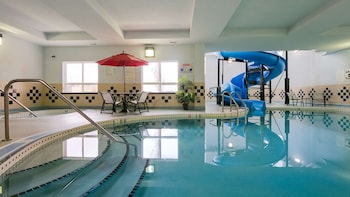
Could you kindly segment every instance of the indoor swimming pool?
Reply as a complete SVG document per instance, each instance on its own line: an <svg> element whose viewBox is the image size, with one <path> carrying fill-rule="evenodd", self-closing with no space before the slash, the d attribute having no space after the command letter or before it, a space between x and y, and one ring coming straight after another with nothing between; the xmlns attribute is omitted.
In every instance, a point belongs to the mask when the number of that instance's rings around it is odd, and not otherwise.
<svg viewBox="0 0 350 197"><path fill-rule="evenodd" d="M147 197L162 196L299 196L350 196L350 116L344 114L317 112L287 111L277 110L268 112L263 116L252 116L247 119L178 119L156 120L125 125L109 125L108 130L114 134L121 143L110 142L107 138L96 131L91 131L56 141L32 154L9 170L6 175L2 175L1 196L143 196Z"/></svg>

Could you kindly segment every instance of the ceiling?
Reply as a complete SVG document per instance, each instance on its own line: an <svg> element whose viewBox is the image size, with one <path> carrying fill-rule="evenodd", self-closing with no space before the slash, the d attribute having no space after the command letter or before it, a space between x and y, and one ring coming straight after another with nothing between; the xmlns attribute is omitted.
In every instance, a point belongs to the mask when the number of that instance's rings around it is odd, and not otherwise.
<svg viewBox="0 0 350 197"><path fill-rule="evenodd" d="M344 0L203 0L29 0L0 0L0 33L8 33L43 46L67 46L144 45L148 44L157 45L182 44L205 43L206 51L232 50L314 50L332 53L350 48L350 0Z"/></svg>

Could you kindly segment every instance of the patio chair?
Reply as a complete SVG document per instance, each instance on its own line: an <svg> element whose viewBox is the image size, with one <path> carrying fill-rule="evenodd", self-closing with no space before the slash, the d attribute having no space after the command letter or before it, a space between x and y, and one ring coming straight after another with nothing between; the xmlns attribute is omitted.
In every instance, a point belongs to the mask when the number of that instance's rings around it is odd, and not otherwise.
<svg viewBox="0 0 350 197"><path fill-rule="evenodd" d="M301 104L304 105L303 100L303 98L299 98L294 92L288 92L286 93L289 99L289 101L291 101L293 106L296 105L298 105L299 100Z"/></svg>
<svg viewBox="0 0 350 197"><path fill-rule="evenodd" d="M143 111L149 111L147 102L147 98L149 94L149 92L145 92L143 91L140 95L130 99L128 102L129 105L133 107L134 107L134 111L136 111L138 109L140 113ZM142 107L142 109L140 108ZM141 107L140 106L141 104Z"/></svg>
<svg viewBox="0 0 350 197"><path fill-rule="evenodd" d="M326 106L326 97L324 93L315 93L311 96L312 106L314 106L315 102L320 101L323 103L323 106Z"/></svg>
<svg viewBox="0 0 350 197"><path fill-rule="evenodd" d="M116 107L120 105L122 105L122 103L123 103L121 99L116 99L112 96L110 92L100 92L101 95L103 99L103 104L102 104L100 113L108 111L105 109L106 105L111 105L112 109L111 107L112 112L111 113L115 112L116 111Z"/></svg>

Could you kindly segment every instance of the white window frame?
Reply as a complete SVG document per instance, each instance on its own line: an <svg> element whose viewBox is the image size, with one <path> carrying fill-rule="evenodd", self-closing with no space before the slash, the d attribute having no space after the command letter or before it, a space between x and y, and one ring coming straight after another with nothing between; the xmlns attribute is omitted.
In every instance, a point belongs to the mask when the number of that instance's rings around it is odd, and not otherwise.
<svg viewBox="0 0 350 197"><path fill-rule="evenodd" d="M97 79L96 82L93 83L89 82L84 82L84 64L87 64L96 63L96 67L97 66L99 65L95 62L89 61L66 61L62 63L62 92L65 93L82 93L86 92L90 93L94 93L98 92L98 71L96 74ZM80 82L71 83L67 82L67 65L70 64L82 64L82 81ZM81 85L82 89L81 91L69 91L67 87L70 85ZM95 91L87 91L86 88L87 84L89 86L95 86Z"/></svg>
<svg viewBox="0 0 350 197"><path fill-rule="evenodd" d="M160 90L155 92L156 93L161 93L176 92L178 87L178 81L174 82L164 82L160 79L162 79L161 72L162 74L161 65L163 63L176 63L177 65L177 72L175 73L177 77L175 78L178 79L179 72L178 74L179 69L179 65L178 61L160 61L158 62L149 62L150 65L150 63L154 63L158 64L159 68L158 76L159 82L144 82L143 76L142 79L142 89L144 89L143 86L146 85L153 85L158 86L158 90ZM176 89L173 91L162 91L162 86L166 86L164 85L174 85ZM142 77L143 75L143 69L142 71ZM148 66L143 67L144 68ZM153 90L152 92L154 92Z"/></svg>

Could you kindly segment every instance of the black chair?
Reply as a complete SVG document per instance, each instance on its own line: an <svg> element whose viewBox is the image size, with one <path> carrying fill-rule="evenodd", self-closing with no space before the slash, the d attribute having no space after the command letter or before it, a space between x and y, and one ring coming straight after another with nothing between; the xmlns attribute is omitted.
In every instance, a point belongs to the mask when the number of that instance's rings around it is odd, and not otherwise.
<svg viewBox="0 0 350 197"><path fill-rule="evenodd" d="M314 106L314 102L317 101L321 101L323 104L323 106L326 106L326 97L324 93L315 93L311 96L312 106Z"/></svg>
<svg viewBox="0 0 350 197"><path fill-rule="evenodd" d="M116 107L120 105L122 105L122 103L123 103L121 99L116 99L113 97L112 96L110 92L100 92L101 95L103 99L103 102L100 113L105 112L106 112L106 108L105 110L106 105L111 105L112 114L116 111Z"/></svg>
<svg viewBox="0 0 350 197"><path fill-rule="evenodd" d="M128 100L128 105L132 106L133 108L134 106L134 110L135 112L137 108L141 114L142 111L149 111L147 102L147 98L149 94L149 92L145 92L143 91L140 95L133 98L130 98L129 102ZM142 107L142 109L140 108ZM141 107L140 106L141 104Z"/></svg>
<svg viewBox="0 0 350 197"><path fill-rule="evenodd" d="M298 105L299 100L301 104L304 105L303 98L299 98L294 92L288 92L286 93L289 99L289 101L291 101L293 106L296 105Z"/></svg>

